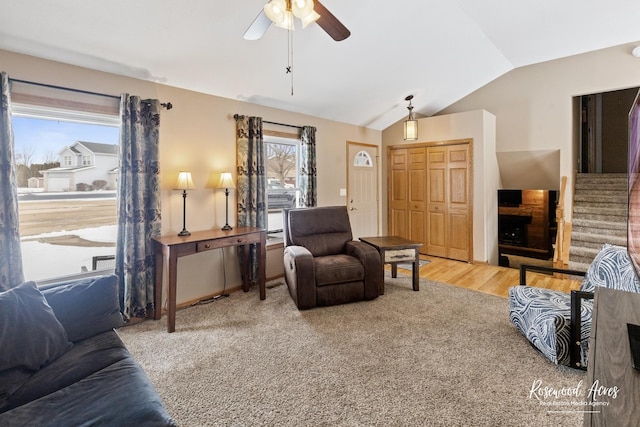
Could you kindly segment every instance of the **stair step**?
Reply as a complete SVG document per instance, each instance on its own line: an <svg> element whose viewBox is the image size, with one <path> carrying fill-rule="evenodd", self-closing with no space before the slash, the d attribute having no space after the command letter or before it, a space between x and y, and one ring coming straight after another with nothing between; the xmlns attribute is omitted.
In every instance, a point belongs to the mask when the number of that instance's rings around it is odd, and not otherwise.
<svg viewBox="0 0 640 427"><path fill-rule="evenodd" d="M574 217L592 221L611 223L625 223L626 225L627 219L627 215L610 215L588 214L584 214L576 215L574 210Z"/></svg>
<svg viewBox="0 0 640 427"><path fill-rule="evenodd" d="M602 221L587 219L575 218L572 222L572 226L574 231L578 228L591 229L606 230L605 232L613 231L612 232L622 231L626 233L627 227L627 221Z"/></svg>
<svg viewBox="0 0 640 427"><path fill-rule="evenodd" d="M593 182L623 182L627 183L628 177L626 173L580 173L576 175L576 183Z"/></svg>
<svg viewBox="0 0 640 427"><path fill-rule="evenodd" d="M570 260L569 264L576 264L580 265L580 267L576 267L570 268L580 271L586 271L589 267L591 264L593 260L593 258L588 258L590 259L578 259Z"/></svg>
<svg viewBox="0 0 640 427"><path fill-rule="evenodd" d="M586 263L571 261L569 261L569 269L579 271L587 271L590 265L590 263Z"/></svg>
<svg viewBox="0 0 640 427"><path fill-rule="evenodd" d="M605 204L612 203L616 203L622 205L626 205L628 200L628 193L625 191L614 190L616 191L606 191L580 192L576 192L574 196L574 203L579 204L580 202L595 203Z"/></svg>
<svg viewBox="0 0 640 427"><path fill-rule="evenodd" d="M626 199L628 187L628 179L627 174L577 174L574 193L577 196L585 192L599 194L615 192Z"/></svg>
<svg viewBox="0 0 640 427"><path fill-rule="evenodd" d="M601 179L603 180L595 179L590 179L576 180L576 184L575 188L594 187L599 187L616 188L621 189L626 188L629 184L626 177L623 179Z"/></svg>
<svg viewBox="0 0 640 427"><path fill-rule="evenodd" d="M586 246L600 248L604 243L614 244L620 246L626 246L627 238L625 234L611 235L596 234L592 232L589 233L585 232L577 232L572 234L572 247Z"/></svg>
<svg viewBox="0 0 640 427"><path fill-rule="evenodd" d="M575 216L583 217L584 216L599 216L624 217L625 222L626 220L628 211L626 202L623 206L611 205L598 206L588 205L574 205L573 211Z"/></svg>
<svg viewBox="0 0 640 427"><path fill-rule="evenodd" d="M577 181L575 186L576 192L581 190L588 189L598 189L621 190L627 190L629 184L626 179L621 181L613 180L608 180L600 181L596 180L586 181Z"/></svg>
<svg viewBox="0 0 640 427"><path fill-rule="evenodd" d="M602 245L606 243L626 247L627 243L627 237L626 233L618 235L606 235L582 232L572 232L572 247L590 247L598 250L601 249Z"/></svg>
<svg viewBox="0 0 640 427"><path fill-rule="evenodd" d="M603 245L598 245L600 246L594 248L586 247L580 246L582 247L572 247L570 251L570 260L578 262L584 262L591 263L593 259L594 259L601 249Z"/></svg>

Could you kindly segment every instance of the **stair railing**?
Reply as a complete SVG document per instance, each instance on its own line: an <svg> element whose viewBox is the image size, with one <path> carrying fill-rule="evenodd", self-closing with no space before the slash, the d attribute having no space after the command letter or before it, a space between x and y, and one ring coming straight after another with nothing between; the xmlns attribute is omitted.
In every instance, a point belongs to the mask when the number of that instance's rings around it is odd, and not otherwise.
<svg viewBox="0 0 640 427"><path fill-rule="evenodd" d="M557 230L554 248L553 265L561 268L568 264L568 259L565 260L565 244L568 248L568 242L565 242L565 231L564 208L564 204L567 181L567 177L563 176L561 179L561 184L559 196L559 201L556 208L556 216Z"/></svg>

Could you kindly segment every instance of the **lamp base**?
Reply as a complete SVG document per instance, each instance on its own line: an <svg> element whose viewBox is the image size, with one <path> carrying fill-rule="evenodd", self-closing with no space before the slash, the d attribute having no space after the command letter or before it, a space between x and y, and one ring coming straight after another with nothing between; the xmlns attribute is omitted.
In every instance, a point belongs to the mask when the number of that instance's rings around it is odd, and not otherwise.
<svg viewBox="0 0 640 427"><path fill-rule="evenodd" d="M178 236L190 236L191 234L190 232L185 229L182 230L182 231L178 233Z"/></svg>
<svg viewBox="0 0 640 427"><path fill-rule="evenodd" d="M232 230L232 228L228 223L226 225L225 223L225 227L224 225L221 230L226 231Z"/></svg>

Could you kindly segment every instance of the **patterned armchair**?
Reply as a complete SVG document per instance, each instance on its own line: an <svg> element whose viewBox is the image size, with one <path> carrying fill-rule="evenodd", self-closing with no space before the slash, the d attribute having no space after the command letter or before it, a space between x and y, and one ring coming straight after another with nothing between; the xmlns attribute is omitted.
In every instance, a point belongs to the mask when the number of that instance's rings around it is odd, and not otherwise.
<svg viewBox="0 0 640 427"><path fill-rule="evenodd" d="M553 268L542 269L525 265L521 267L520 286L509 288L509 308L510 320L521 333L530 341L532 345L554 363L586 370L589 339L591 328L594 289L598 286L640 293L640 284L628 256L626 248L605 244L585 273ZM526 270L540 270L570 274L581 274L585 276L578 291L573 291L569 294L553 290L526 286Z"/></svg>

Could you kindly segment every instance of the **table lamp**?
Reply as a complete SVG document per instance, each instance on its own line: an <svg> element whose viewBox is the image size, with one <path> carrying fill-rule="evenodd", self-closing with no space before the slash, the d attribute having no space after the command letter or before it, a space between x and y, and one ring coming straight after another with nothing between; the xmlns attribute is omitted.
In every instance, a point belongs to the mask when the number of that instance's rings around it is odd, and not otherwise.
<svg viewBox="0 0 640 427"><path fill-rule="evenodd" d="M186 190L195 189L195 186L192 180L191 174L190 172L180 171L178 177L177 183L175 189L180 190L184 190L182 195L183 199L183 227L182 231L177 236L188 236L192 234L186 230L186 200L187 194Z"/></svg>
<svg viewBox="0 0 640 427"><path fill-rule="evenodd" d="M225 172L227 173L221 173L220 180L219 185L218 183L218 188L224 188L225 190L226 203L225 218L225 224L222 228L222 230L227 231L233 229L228 223L228 198L230 189L235 189L235 185L233 181L231 173Z"/></svg>

